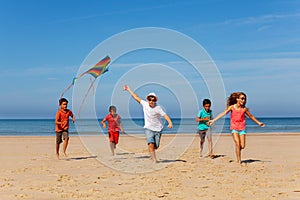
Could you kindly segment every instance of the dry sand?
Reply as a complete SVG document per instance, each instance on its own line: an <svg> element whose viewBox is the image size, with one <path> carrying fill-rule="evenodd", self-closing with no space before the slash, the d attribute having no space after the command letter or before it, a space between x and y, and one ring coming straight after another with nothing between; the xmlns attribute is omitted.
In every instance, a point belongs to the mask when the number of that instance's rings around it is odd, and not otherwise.
<svg viewBox="0 0 300 200"><path fill-rule="evenodd" d="M242 153L243 165L237 165L233 143L231 135L215 136L214 141L215 145L214 152L217 156L214 160L207 157L199 158L199 138L192 135L163 135L160 149L157 154L161 162L152 165L147 152L147 146L143 137L133 137L122 134L116 156L110 156L107 139L103 136L81 138L77 136L71 136L68 151L68 158L61 157L60 161L55 158L55 137L0 137L1 151L0 164L0 200L21 199L35 199L39 200L54 199L160 199L252 199L300 199L300 133L278 133L274 134L247 134L246 148Z"/></svg>

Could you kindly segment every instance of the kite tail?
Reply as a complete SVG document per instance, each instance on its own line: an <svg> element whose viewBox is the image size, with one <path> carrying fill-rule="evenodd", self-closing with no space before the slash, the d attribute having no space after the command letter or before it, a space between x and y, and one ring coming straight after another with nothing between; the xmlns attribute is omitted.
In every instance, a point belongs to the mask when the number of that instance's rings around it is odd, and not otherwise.
<svg viewBox="0 0 300 200"><path fill-rule="evenodd" d="M95 78L91 83L91 84L84 97L80 105L78 113L78 117L80 118L80 113L83 105L90 91L94 86L94 82L97 80Z"/></svg>

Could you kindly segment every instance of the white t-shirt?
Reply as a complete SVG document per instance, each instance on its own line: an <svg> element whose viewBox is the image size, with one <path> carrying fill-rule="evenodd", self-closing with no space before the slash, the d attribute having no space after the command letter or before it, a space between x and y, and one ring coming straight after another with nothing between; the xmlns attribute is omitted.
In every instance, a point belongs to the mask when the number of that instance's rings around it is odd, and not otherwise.
<svg viewBox="0 0 300 200"><path fill-rule="evenodd" d="M160 118L166 114L160 106L156 105L156 106L152 108L148 105L150 104L144 100L141 100L140 104L142 105L144 114L144 128L146 128L153 131L161 131L163 128L163 124Z"/></svg>

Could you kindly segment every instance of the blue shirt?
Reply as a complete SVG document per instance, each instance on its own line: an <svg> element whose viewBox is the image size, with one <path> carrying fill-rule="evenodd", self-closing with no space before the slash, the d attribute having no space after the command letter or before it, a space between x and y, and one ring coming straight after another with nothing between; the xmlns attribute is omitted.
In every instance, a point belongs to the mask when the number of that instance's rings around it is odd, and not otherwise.
<svg viewBox="0 0 300 200"><path fill-rule="evenodd" d="M208 116L209 120L212 119L212 112L210 109L208 112L204 109L201 109L198 114L198 118L207 118ZM206 123L209 121L207 120L203 121L200 121L198 124L198 129L201 130L208 130L209 128L209 127Z"/></svg>

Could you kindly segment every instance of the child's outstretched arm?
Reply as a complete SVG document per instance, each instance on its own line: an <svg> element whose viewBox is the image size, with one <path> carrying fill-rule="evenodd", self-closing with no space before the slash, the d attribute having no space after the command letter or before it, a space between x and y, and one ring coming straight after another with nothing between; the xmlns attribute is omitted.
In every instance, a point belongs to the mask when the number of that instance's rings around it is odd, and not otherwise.
<svg viewBox="0 0 300 200"><path fill-rule="evenodd" d="M248 117L260 126L263 127L264 127L264 124L265 123L261 122L254 117L247 108L246 108L245 112Z"/></svg>
<svg viewBox="0 0 300 200"><path fill-rule="evenodd" d="M141 102L141 98L131 90L129 86L125 85L123 88L124 90L129 92L132 97L139 103Z"/></svg>
<svg viewBox="0 0 300 200"><path fill-rule="evenodd" d="M168 123L168 128L173 128L173 124L170 118L166 113L164 116L163 116Z"/></svg>
<svg viewBox="0 0 300 200"><path fill-rule="evenodd" d="M218 120L230 112L232 108L232 106L229 106L226 110L221 113L215 118L211 120L209 120L208 125L212 125L213 124Z"/></svg>

